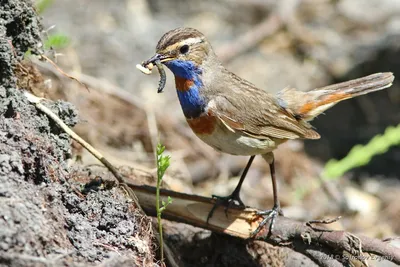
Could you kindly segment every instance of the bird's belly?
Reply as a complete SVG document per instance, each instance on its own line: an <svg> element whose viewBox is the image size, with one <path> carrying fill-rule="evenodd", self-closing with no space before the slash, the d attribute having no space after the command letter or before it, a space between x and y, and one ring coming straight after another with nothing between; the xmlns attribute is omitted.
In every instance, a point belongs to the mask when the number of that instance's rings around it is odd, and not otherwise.
<svg viewBox="0 0 400 267"><path fill-rule="evenodd" d="M261 140L250 136L244 135L238 131L234 132L229 129L215 117L211 116L202 116L202 117L187 120L194 133L203 141L215 149L222 152L230 154L247 156L251 155L264 154L272 151L277 147L278 143L271 139L265 139Z"/></svg>

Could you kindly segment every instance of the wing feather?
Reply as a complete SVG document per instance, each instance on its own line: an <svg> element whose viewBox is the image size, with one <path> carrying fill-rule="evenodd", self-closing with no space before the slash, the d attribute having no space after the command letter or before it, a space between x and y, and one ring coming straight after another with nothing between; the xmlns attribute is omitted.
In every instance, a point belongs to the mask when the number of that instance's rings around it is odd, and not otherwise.
<svg viewBox="0 0 400 267"><path fill-rule="evenodd" d="M235 100L226 95L220 95L216 97L209 102L208 110L214 114L230 131L239 131L249 136L260 139L272 138L287 139L296 139L300 138L311 139L317 139L321 136L315 131L311 127L306 121L299 121L281 106L273 101L271 97L258 92L257 98L241 98L239 101L235 95Z"/></svg>

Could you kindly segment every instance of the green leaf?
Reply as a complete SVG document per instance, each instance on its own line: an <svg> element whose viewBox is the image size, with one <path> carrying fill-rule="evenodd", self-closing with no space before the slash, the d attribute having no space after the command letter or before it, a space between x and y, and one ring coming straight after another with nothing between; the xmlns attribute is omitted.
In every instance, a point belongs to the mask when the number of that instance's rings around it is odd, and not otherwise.
<svg viewBox="0 0 400 267"><path fill-rule="evenodd" d="M172 203L172 199L169 195L167 200L168 204L171 204Z"/></svg>
<svg viewBox="0 0 400 267"><path fill-rule="evenodd" d="M69 37L63 34L51 34L53 35L49 35L47 39L44 43L44 48L47 49L53 48L56 49L61 49L66 47L69 45L70 41Z"/></svg>
<svg viewBox="0 0 400 267"><path fill-rule="evenodd" d="M157 154L158 156L162 155L163 151L164 153L165 147L166 146L161 145L163 144L158 143L157 148Z"/></svg>

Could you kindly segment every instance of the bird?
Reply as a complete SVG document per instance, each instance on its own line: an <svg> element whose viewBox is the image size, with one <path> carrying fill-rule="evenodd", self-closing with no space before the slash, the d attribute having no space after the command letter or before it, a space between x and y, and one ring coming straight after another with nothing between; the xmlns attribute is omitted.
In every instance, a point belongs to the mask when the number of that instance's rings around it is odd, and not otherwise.
<svg viewBox="0 0 400 267"><path fill-rule="evenodd" d="M394 75L390 72L377 73L356 79L307 91L301 91L291 87L285 88L274 95L265 90L257 87L247 80L243 79L226 69L218 58L206 36L194 28L181 27L166 32L157 43L155 55L141 64L145 67L155 63L165 65L174 75L177 95L184 115L188 124L196 136L213 148L221 152L233 155L249 156L249 160L243 171L236 187L230 195L223 197L213 195L217 200L218 205L224 205L228 207L233 204L242 207L246 207L240 197L240 191L248 171L256 155L261 155L269 165L272 184L274 205L271 209L258 212L263 218L257 229L250 235L255 236L269 220L271 233L277 215L283 215L279 200L275 171L275 161L273 151L281 144L289 140L298 139L319 139L321 135L309 124L314 118L341 101L390 87L394 79ZM207 223L216 207L214 206L207 219Z"/></svg>

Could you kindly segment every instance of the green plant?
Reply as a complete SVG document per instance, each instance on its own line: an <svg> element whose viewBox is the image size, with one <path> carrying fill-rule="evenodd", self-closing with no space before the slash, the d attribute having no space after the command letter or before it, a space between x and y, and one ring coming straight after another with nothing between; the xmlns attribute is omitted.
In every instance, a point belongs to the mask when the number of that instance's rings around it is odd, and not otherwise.
<svg viewBox="0 0 400 267"><path fill-rule="evenodd" d="M159 143L156 150L157 173L156 199L156 203L157 219L159 231L160 239L160 248L161 262L165 261L164 260L163 247L163 241L162 226L161 217L162 213L172 201L171 197L169 195L166 202L162 199L160 208L160 193L161 183L164 175L167 169L170 165L170 156L164 156L163 153L165 150L165 146L164 146Z"/></svg>
<svg viewBox="0 0 400 267"><path fill-rule="evenodd" d="M377 135L370 140L368 144L364 145L357 145L353 147L346 157L338 161L339 160L332 159L326 163L323 171L322 176L324 180L334 179L341 176L348 171L354 168L358 167L363 166L369 163L373 156L385 153L391 146L400 145L400 124L395 127L390 125L385 131L383 135Z"/></svg>
<svg viewBox="0 0 400 267"><path fill-rule="evenodd" d="M51 34L47 36L47 38L44 43L44 48L47 49L53 48L54 49L60 49L64 48L70 44L70 38L63 34L58 33L54 34Z"/></svg>
<svg viewBox="0 0 400 267"><path fill-rule="evenodd" d="M38 14L42 14L47 8L53 4L54 0L37 0L35 4L36 10Z"/></svg>

